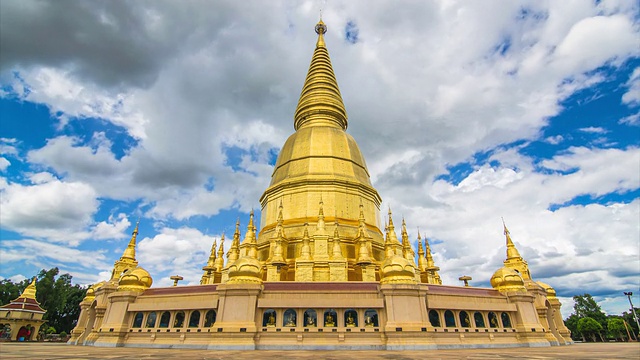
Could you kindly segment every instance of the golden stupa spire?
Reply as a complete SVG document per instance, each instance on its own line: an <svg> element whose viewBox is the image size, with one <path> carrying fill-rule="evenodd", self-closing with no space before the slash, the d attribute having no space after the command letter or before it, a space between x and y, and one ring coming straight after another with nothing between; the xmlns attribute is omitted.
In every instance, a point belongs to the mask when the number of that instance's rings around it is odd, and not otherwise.
<svg viewBox="0 0 640 360"><path fill-rule="evenodd" d="M414 251L409 240L409 238L404 217L402 219L401 235L402 241L403 254L406 259L413 263L414 263L415 252Z"/></svg>
<svg viewBox="0 0 640 360"><path fill-rule="evenodd" d="M342 251L340 243L339 231L338 229L339 225L337 221L336 220L333 238L332 259L343 259Z"/></svg>
<svg viewBox="0 0 640 360"><path fill-rule="evenodd" d="M521 275L524 280L531 280L531 276L528 267L528 263L521 256L510 236L510 233L505 224L504 219L502 219L503 223L504 234L506 238L506 245L507 249L506 253L507 257L503 263L508 267L514 269Z"/></svg>
<svg viewBox="0 0 640 360"><path fill-rule="evenodd" d="M510 232L507 228L503 218L502 219L504 232L505 238L506 236L507 255L507 259L514 259L521 258L521 256L518 251L510 236Z"/></svg>
<svg viewBox="0 0 640 360"><path fill-rule="evenodd" d="M136 241L138 233L139 225L139 220L138 220L135 227L131 238L129 243L127 247L124 251L122 256L121 259L125 258L128 259L135 260L136 250Z"/></svg>
<svg viewBox="0 0 640 360"><path fill-rule="evenodd" d="M217 257L215 261L215 265L216 271L221 271L224 267L224 245L225 237L224 232L221 237L219 248L217 253ZM215 241L214 244L215 246Z"/></svg>
<svg viewBox="0 0 640 360"><path fill-rule="evenodd" d="M213 268L214 268L216 259L217 241L214 239L213 245L212 245L210 253L206 267Z"/></svg>
<svg viewBox="0 0 640 360"><path fill-rule="evenodd" d="M328 29L321 19L315 26L315 30L318 35L316 46L295 113L294 118L294 129L297 130L304 126L321 125L338 127L346 130L348 125L347 120L347 115L331 63L324 39L324 35Z"/></svg>
<svg viewBox="0 0 640 360"><path fill-rule="evenodd" d="M300 258L302 260L311 260L310 238L309 236L308 227L308 223L304 223L304 231L302 241L301 253Z"/></svg>
<svg viewBox="0 0 640 360"><path fill-rule="evenodd" d="M239 253L240 235L241 237L240 230L240 226L239 217L236 222L235 230L231 246L227 254L228 261L227 262L227 266L229 266L239 258Z"/></svg>
<svg viewBox="0 0 640 360"><path fill-rule="evenodd" d="M20 296L22 298L32 299L36 300L36 277L33 277L32 281L25 289Z"/></svg>
<svg viewBox="0 0 640 360"><path fill-rule="evenodd" d="M420 233L418 228L418 267L420 271L424 271L426 268L425 258L425 254Z"/></svg>
<svg viewBox="0 0 640 360"><path fill-rule="evenodd" d="M425 238L425 255L427 262L427 267L434 267L435 265L432 255L429 242L426 236Z"/></svg>

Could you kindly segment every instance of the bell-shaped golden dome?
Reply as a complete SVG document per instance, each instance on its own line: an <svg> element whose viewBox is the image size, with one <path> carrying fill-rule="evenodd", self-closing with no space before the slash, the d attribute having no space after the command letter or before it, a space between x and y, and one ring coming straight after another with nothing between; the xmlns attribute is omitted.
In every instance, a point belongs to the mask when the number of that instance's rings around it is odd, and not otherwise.
<svg viewBox="0 0 640 360"><path fill-rule="evenodd" d="M535 282L544 289L548 298L555 298L556 296L556 292L554 288L547 284L540 281Z"/></svg>
<svg viewBox="0 0 640 360"><path fill-rule="evenodd" d="M228 283L232 284L235 283L262 283L261 266L260 262L256 259L252 257L245 256L240 258L229 267L229 278Z"/></svg>
<svg viewBox="0 0 640 360"><path fill-rule="evenodd" d="M124 273L120 278L118 284L117 291L136 291L140 292L145 290L151 287L153 281L150 275L146 270L141 267L137 267L133 269Z"/></svg>
<svg viewBox="0 0 640 360"><path fill-rule="evenodd" d="M416 283L414 268L410 261L399 255L393 255L381 263L380 270L381 284L398 284L396 283L412 284Z"/></svg>
<svg viewBox="0 0 640 360"><path fill-rule="evenodd" d="M490 282L493 288L501 292L526 292L523 279L519 273L513 269L506 267L502 267L495 272L491 278Z"/></svg>

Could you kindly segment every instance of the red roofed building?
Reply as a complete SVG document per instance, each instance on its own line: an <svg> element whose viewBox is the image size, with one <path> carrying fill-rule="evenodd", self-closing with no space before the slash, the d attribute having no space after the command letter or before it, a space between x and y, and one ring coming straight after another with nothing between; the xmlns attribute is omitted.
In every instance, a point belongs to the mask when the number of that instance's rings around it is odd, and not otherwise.
<svg viewBox="0 0 640 360"><path fill-rule="evenodd" d="M36 299L35 276L33 280L27 287L19 297L8 304L0 306L0 338L4 340L21 341L26 341L35 340L41 326L47 321L42 319L47 310L42 309Z"/></svg>

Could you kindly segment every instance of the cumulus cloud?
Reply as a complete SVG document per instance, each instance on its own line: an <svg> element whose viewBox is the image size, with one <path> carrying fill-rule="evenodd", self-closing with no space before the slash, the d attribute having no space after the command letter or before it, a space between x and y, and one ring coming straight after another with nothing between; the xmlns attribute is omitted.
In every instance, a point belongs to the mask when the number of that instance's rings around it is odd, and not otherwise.
<svg viewBox="0 0 640 360"><path fill-rule="evenodd" d="M92 217L98 206L97 194L90 185L79 182L63 182L44 172L31 175L31 185L23 185L15 183L9 183L4 180L0 182L1 204L0 220L4 228L20 232L29 236L42 237L61 242L75 243L87 237L83 229L92 222Z"/></svg>

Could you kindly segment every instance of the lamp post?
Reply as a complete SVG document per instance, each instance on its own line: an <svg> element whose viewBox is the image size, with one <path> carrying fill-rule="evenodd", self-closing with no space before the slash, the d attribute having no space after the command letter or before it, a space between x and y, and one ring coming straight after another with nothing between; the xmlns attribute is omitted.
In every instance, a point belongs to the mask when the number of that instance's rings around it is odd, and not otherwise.
<svg viewBox="0 0 640 360"><path fill-rule="evenodd" d="M625 294L627 296L631 307L631 311L633 315L637 325L640 330L640 323L638 319L637 315L634 309L631 298L633 294L632 292L624 292L624 296Z"/></svg>

